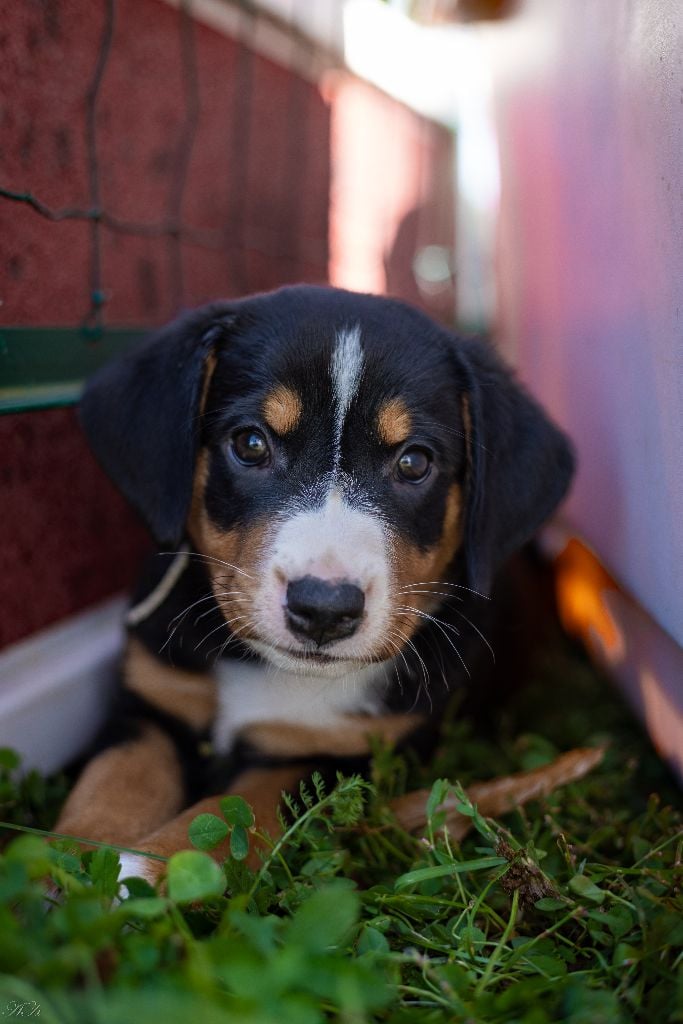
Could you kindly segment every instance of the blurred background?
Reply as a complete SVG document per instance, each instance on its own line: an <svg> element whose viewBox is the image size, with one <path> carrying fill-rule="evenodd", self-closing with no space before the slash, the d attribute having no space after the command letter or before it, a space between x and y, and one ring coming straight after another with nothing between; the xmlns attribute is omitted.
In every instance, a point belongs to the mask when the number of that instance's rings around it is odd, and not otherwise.
<svg viewBox="0 0 683 1024"><path fill-rule="evenodd" d="M683 769L683 615L680 578L683 561L683 20L677 0L54 0L24 0L4 10L0 36L0 386L2 469L0 557L0 644L9 645L4 676L54 679L58 627L94 636L121 610L112 597L128 586L150 540L90 457L73 412L84 375L139 335L187 306L300 280L402 296L458 330L486 332L577 445L580 469L571 498L541 542L555 566L562 619L620 679L666 757ZM81 690L60 705L65 715L88 701ZM52 675L45 669L44 638L53 638ZM62 670L65 678L86 670L81 663Z"/></svg>

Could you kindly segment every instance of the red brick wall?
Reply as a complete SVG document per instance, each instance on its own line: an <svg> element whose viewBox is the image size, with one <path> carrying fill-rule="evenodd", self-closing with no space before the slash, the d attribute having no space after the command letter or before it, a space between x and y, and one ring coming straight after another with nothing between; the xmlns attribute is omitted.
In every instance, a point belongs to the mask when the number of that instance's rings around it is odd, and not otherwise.
<svg viewBox="0 0 683 1024"><path fill-rule="evenodd" d="M336 252L330 268L335 283L405 294L412 299L410 266L415 245L423 243L424 230L395 246L401 224L414 210L420 224L451 224L450 207L435 219L433 181L449 181L450 138L368 86L355 85L356 118L348 118L349 76L343 91L323 89L156 0L117 0L110 50L94 108L100 205L117 224L165 225L178 214L186 235L179 239L162 232L157 238L100 225L97 235L100 269L94 277L92 223L67 219L52 223L27 206L0 198L0 325L80 325L89 316L92 285L103 292L102 321L114 325L158 324L184 306L300 280L320 282L328 279L330 223ZM79 432L74 411L54 411L0 417L2 531L0 537L0 644L12 642L129 584L148 538L94 462ZM106 24L105 0L48 0L44 3L10 4L3 15L0 37L0 186L19 192L29 191L53 210L91 207L86 105ZM375 166L336 180L330 213L331 183L336 164L343 169L369 134ZM350 280L346 271L359 261L359 238L368 270ZM381 138L391 140L396 159L387 165ZM365 222L365 244L354 227ZM358 108L359 89L365 95L364 114Z"/></svg>
<svg viewBox="0 0 683 1024"><path fill-rule="evenodd" d="M102 287L107 297L103 319L112 324L156 323L170 317L182 305L301 279L324 281L327 273L327 200L329 188L329 112L316 87L196 22L185 23L178 12L157 0L118 0L109 56L97 99L96 124L101 206L119 220L152 225L167 220L173 209L188 105L194 94L184 81L183 42L194 51L198 107L180 210L181 220L206 244L176 243L167 237L143 238L103 228L101 232ZM0 184L19 190L29 190L53 208L90 206L85 116L87 88L92 82L104 26L104 3L87 0L62 0L48 4L11 4L4 15L0 45L0 95L8 98L2 106ZM90 224L67 221L51 225L30 209L0 201L0 251L9 273L2 290L1 323L79 324L89 309ZM292 218L292 178L305 181L305 217ZM179 288L178 261L184 278Z"/></svg>
<svg viewBox="0 0 683 1024"><path fill-rule="evenodd" d="M0 417L2 528L0 535L0 645L22 637L63 616L76 611L129 585L141 556L151 545L145 531L134 519L124 501L95 464L75 420L74 410L56 410Z"/></svg>

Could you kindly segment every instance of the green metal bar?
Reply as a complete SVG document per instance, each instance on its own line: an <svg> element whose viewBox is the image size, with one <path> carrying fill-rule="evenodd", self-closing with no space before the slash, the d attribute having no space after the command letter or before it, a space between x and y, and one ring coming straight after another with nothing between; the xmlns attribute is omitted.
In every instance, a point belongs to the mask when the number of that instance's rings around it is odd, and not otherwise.
<svg viewBox="0 0 683 1024"><path fill-rule="evenodd" d="M84 381L93 371L113 357L125 351L146 332L145 328L107 328L96 339L80 328L11 327L0 329L0 414L70 405L78 401Z"/></svg>

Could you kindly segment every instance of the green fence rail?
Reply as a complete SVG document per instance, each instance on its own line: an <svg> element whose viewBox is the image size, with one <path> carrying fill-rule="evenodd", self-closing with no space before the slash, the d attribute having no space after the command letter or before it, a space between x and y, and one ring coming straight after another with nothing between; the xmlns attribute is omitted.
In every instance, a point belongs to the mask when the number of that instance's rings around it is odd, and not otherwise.
<svg viewBox="0 0 683 1024"><path fill-rule="evenodd" d="M106 328L97 338L90 338L87 331L79 328L59 328L13 327L0 329L0 413L6 413L66 406L77 402L85 379L98 367L114 356L126 350L145 333L145 329Z"/></svg>

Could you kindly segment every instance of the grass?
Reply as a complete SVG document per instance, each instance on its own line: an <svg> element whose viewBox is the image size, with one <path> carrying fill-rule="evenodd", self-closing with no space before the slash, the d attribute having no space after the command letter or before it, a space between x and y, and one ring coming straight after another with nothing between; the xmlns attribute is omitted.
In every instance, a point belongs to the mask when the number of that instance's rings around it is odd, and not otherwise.
<svg viewBox="0 0 683 1024"><path fill-rule="evenodd" d="M192 829L196 849L176 855L168 864L168 889L160 894L140 879L129 882L127 898L117 901L118 854L107 847L83 853L74 843L25 833L11 840L0 855L0 1016L39 1016L42 1022L205 1024L319 1024L478 1022L489 1024L609 1024L683 1021L683 910L681 893L683 842L677 792L668 774L614 692L571 645L554 643L524 686L504 703L485 732L454 712L444 724L442 743L428 767L410 763L387 749L376 750L371 783L355 777L343 779L328 793L316 778L291 805L287 831L254 873L243 859L252 836L250 811L239 798L224 802L222 818L204 817ZM448 780L463 784L545 763L563 749L609 740L605 761L589 776L496 822L482 819L459 788L460 808L473 819L473 832L459 844L442 833L436 806ZM49 829L65 789L64 779L18 778L16 757L0 754L0 818L28 829ZM393 795L434 782L428 828L415 838L396 826L386 804ZM221 869L204 852L231 830L233 855Z"/></svg>

